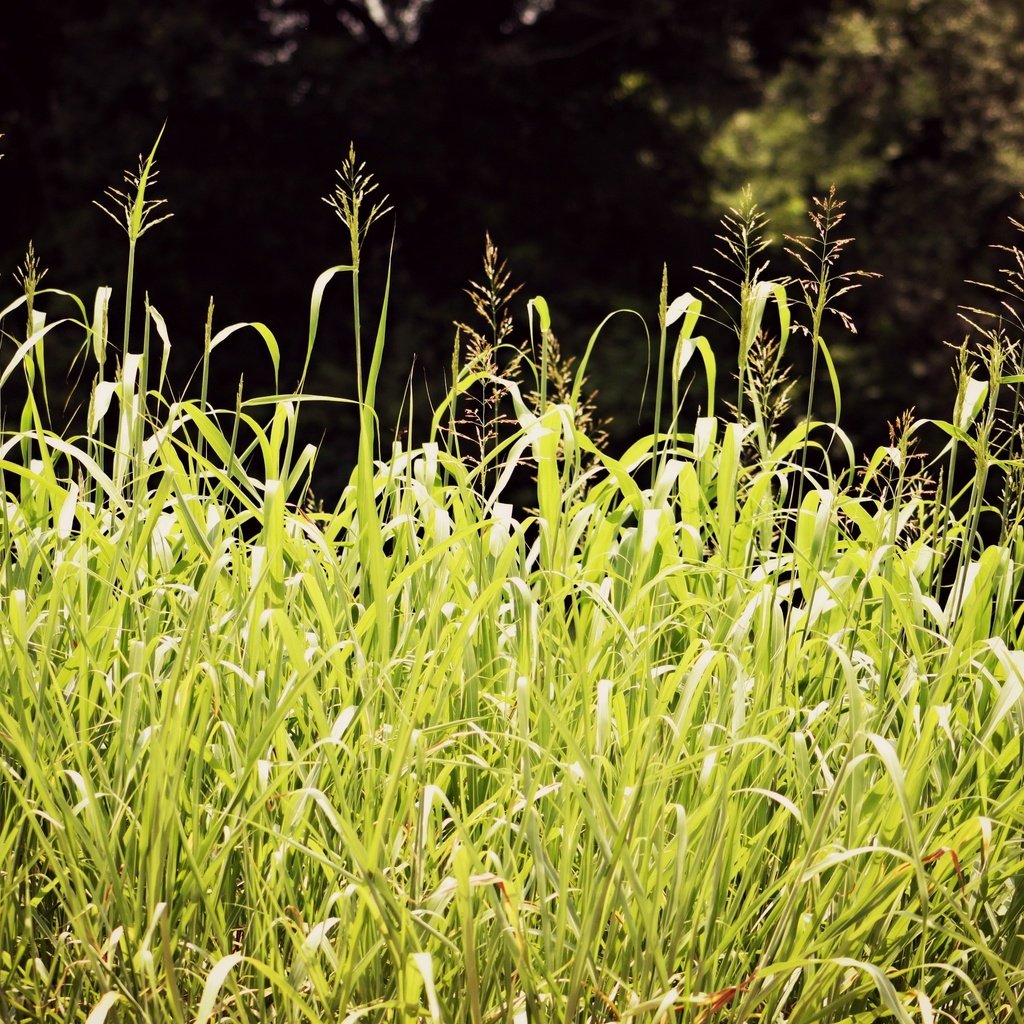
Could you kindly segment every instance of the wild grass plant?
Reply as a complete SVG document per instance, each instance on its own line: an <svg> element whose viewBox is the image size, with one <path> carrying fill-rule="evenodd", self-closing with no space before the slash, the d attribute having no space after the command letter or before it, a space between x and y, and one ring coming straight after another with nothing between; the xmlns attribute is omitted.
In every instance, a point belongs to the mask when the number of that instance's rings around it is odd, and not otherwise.
<svg viewBox="0 0 1024 1024"><path fill-rule="evenodd" d="M87 304L41 284L37 262L24 267L21 295L3 309L3 398L23 379L22 407L1 406L0 468L0 1020L45 1022L657 1022L1024 1021L1024 658L1019 595L1024 564L1019 410L1022 258L1016 250L991 316L972 312L976 341L960 353L957 403L948 423L904 419L862 465L837 423L815 420L816 387L840 395L826 343L843 288L841 207L832 196L815 206L814 235L795 242L798 278L769 273L754 207L734 211L723 235L740 369L732 406L719 396L708 296L660 294L656 410L648 436L615 455L584 429L584 373L601 348L598 327L574 375L551 375L552 322L544 299L529 302L534 344L517 353L518 377L502 376L507 279L494 254L476 294L490 330L460 354L426 440L384 447L373 404L386 339L387 292L372 341L354 324L360 371L358 463L335 508L308 506L316 452L296 443L296 423L308 393L322 296L334 277L349 275L359 318L359 255L383 203L351 153L332 201L351 238L351 263L325 271L314 287L305 366L298 389L212 408L207 389L224 341L241 330L279 371L279 344L265 325L208 326L197 395L174 397L167 383L168 329L149 298L132 318L131 276L120 347L110 342L110 288ZM44 357L52 332L78 332L92 381L82 430L52 429ZM799 344L816 353L806 416L789 428L780 412L788 350ZM119 203L132 254L154 207L152 152ZM508 485L525 464L533 477L532 511L509 502ZM695 376L705 389L700 416L687 414L684 393ZM914 451L929 429L945 441L929 462Z"/></svg>

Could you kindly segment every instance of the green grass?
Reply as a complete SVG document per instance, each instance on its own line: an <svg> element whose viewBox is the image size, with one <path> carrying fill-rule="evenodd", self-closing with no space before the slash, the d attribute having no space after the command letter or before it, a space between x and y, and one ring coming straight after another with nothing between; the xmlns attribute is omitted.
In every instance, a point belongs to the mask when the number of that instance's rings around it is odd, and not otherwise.
<svg viewBox="0 0 1024 1024"><path fill-rule="evenodd" d="M535 347L514 378L497 376L502 317L491 308L492 348L479 336L422 442L382 451L373 400L386 337L386 295L374 339L360 339L360 460L336 507L317 510L304 501L316 453L295 438L305 392L240 399L232 409L212 409L207 385L229 332L208 330L198 396L174 397L166 383L167 328L148 300L111 355L107 289L89 307L39 284L38 265L26 264L23 295L3 309L0 577L0 1020L53 1022L588 1021L775 1022L1024 1021L1024 654L1020 649L1024 533L1019 519L1014 274L1007 275L1001 320L975 318L978 356L961 353L958 407L939 427L909 419L858 469L839 426L814 420L815 386L836 384L823 334L849 277L838 273L840 205L831 197L816 207L815 235L797 244L802 280L766 276L754 210L735 211L722 240L734 264L740 371L733 409L717 397L708 297L661 295L657 407L650 434L619 455L595 442L583 396L586 359L600 357L599 331L574 377L555 361L547 302L531 301ZM44 355L50 331L78 333L91 384L87 420L77 432L49 428ZM304 382L312 364L320 301L333 276L348 274L359 299L359 253L382 206L351 154L332 203L353 236L351 264L325 272L315 286ZM815 351L807 418L783 428L785 353L799 344ZM153 210L151 153L122 209L132 254ZM458 423L478 395L512 412L467 443ZM930 430L947 443L927 467L914 459L917 435ZM695 374L705 395L701 417L687 415L682 397ZM248 333L278 368L278 343L264 325ZM531 512L506 497L531 472Z"/></svg>

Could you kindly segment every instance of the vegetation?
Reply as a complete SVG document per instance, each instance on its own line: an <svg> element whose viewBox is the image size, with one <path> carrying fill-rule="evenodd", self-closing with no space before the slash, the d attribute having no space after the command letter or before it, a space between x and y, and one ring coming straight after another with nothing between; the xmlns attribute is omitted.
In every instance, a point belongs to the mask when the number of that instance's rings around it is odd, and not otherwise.
<svg viewBox="0 0 1024 1024"><path fill-rule="evenodd" d="M757 101L736 111L708 145L707 164L714 169L719 200L733 201L740 188L750 183L778 229L792 231L802 216L804 196L838 182L849 203L853 230L883 278L856 310L872 338L835 347L846 385L875 400L915 404L938 417L947 404L947 355L937 339L960 337L956 305L972 301L963 279L990 279L999 269L989 243L1013 244L1007 218L1015 211L1024 168L1024 8L1013 0L927 0L920 2L865 1L836 4L818 23L815 41L794 51L760 83ZM873 417L870 411L845 426L866 440ZM956 211L950 216L935 216L938 210Z"/></svg>
<svg viewBox="0 0 1024 1024"><path fill-rule="evenodd" d="M461 332L450 385L425 438L382 451L375 402L387 331L388 290L372 333L359 279L362 245L386 203L351 153L330 201L352 237L352 261L322 273L313 290L305 364L298 388L212 407L207 386L224 346L253 341L278 378L280 346L263 323L207 328L196 393L176 398L168 386L169 330L148 296L134 317L130 268L123 338L112 344L109 287L91 305L42 284L34 254L21 272L22 294L3 309L0 576L0 1018L44 1022L596 1021L787 1022L1024 1021L1024 763L1020 585L1024 568L1019 407L1022 255L1015 249L992 316L970 312L976 343L959 351L957 406L947 422L902 418L862 466L838 424L814 418L820 398L842 405L827 342L854 279L843 269L842 206L831 194L814 205L812 236L790 240L795 277L768 273L757 210L746 201L727 218L719 247L727 259L703 293L660 294L654 412L648 435L619 455L593 440L583 382L603 324L573 372L554 359L548 303L530 300L531 343L509 353L508 276L491 247L473 300L484 321ZM309 497L316 451L295 439L301 409L344 399L311 393L321 303L335 276L351 276L360 358L358 464L334 508ZM82 428L52 429L45 352L56 335L76 331L89 392ZM108 208L135 247L159 218L152 152ZM704 324L722 316L734 324L739 377L726 405ZM786 359L800 345L812 354L804 417L786 427ZM707 399L698 419L683 419L682 397L698 375ZM532 480L531 510L507 499L524 474ZM936 459L915 454L927 430L945 439Z"/></svg>
<svg viewBox="0 0 1024 1024"><path fill-rule="evenodd" d="M62 287L84 296L119 279L121 254L89 207L115 169L150 140L154 123L168 121L160 162L174 186L175 216L140 256L140 281L159 281L158 302L174 340L167 376L178 393L201 356L202 325L211 293L223 323L255 319L272 325L282 345L282 379L292 381L303 359L310 280L339 257L336 224L320 215L341 142L353 138L391 192L399 217L392 281L403 299L390 311L388 351L403 373L383 375L376 401L385 428L394 425L409 384L415 389L418 436L430 428L426 394L443 394L449 358L448 323L462 317L460 289L477 265L482 227L488 228L529 293L556 295L559 337L567 353L580 357L592 326L611 308L632 307L654 321L661 262L680 268L707 261L720 215L750 182L777 235L803 232L805 200L837 183L865 265L884 277L847 300L861 334L835 337L832 355L851 394L842 425L861 451L878 442L878 426L913 404L924 416L945 417L953 399L943 341L962 340L956 309L972 298L962 281L995 279L989 243L1015 244L1008 223L1024 178L1024 8L1018 0L351 0L181 0L169 5L108 0L100 11L80 0L50 0L23 8L17 31L0 34L0 130L8 133L9 156L0 167L0 267L5 275L19 263L31 238ZM612 419L607 429L618 451L643 436L635 414L644 371L633 320L610 323L591 376ZM356 458L354 407L305 407L301 440L317 442L324 477L346 480ZM357 386L348 345L327 343L317 353L321 390L354 396ZM221 359L209 383L215 405L233 405L239 367ZM368 249L362 279L377 295L388 267L388 246ZM69 351L50 349L51 397L61 403ZM347 323L347 288L328 294L325 321ZM249 393L270 391L272 374L246 367ZM736 369L725 338L715 341L723 377ZM341 490L332 481L320 492L333 503ZM802 380L809 369L792 351Z"/></svg>

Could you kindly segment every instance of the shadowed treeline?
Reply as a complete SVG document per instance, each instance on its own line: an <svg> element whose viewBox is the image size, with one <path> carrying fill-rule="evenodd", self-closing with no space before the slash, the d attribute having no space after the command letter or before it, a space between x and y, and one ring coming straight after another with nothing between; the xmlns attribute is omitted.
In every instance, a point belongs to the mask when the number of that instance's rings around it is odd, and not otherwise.
<svg viewBox="0 0 1024 1024"><path fill-rule="evenodd" d="M155 5L58 1L25 11L21 32L0 38L0 126L6 158L0 166L0 268L9 284L30 239L55 278L81 292L124 281L123 256L112 226L90 205L151 142L166 118L159 186L175 216L139 246L139 281L167 319L174 344L171 378L182 382L197 361L210 292L216 301L215 327L239 320L265 321L281 340L285 372L299 373L311 284L321 270L346 258L338 223L321 202L352 139L397 208L389 357L382 386L382 417L395 424L412 365L418 405L425 414L424 381L439 395L452 347L452 322L471 313L461 289L477 274L485 230L494 237L524 295L546 294L564 350L578 355L595 323L611 308L630 305L651 320L664 261L675 291L698 287L719 216L748 180L780 231L804 231L801 211L835 180L848 205L852 263L884 274L850 302L861 334L835 350L852 393L845 423L866 447L900 408L948 399L945 340L960 340L956 304L971 299L961 280L990 275L989 243L1000 241L1024 180L1024 30L1016 0L830 3L779 3L588 0L381 2L322 0L233 0ZM625 320L608 332L590 374L618 444L632 436L647 360L644 332ZM325 391L354 394L350 339L340 334L319 349L318 382ZM310 414L309 430L327 441L324 466L351 463L355 423ZM255 387L267 380L240 341L215 370L229 402L241 369ZM389 249L383 227L367 251L367 280L379 286ZM325 325L346 322L344 294L327 294ZM796 272L779 252L776 274ZM520 303L515 337L527 334Z"/></svg>

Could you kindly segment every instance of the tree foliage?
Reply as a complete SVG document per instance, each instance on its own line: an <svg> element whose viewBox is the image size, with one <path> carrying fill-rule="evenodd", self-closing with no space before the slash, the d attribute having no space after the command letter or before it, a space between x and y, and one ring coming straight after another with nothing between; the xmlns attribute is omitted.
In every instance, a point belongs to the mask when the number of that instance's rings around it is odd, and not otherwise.
<svg viewBox="0 0 1024 1024"><path fill-rule="evenodd" d="M945 373L948 357L940 342L963 332L955 319L956 303L970 301L964 279L990 276L993 256L987 246L1009 237L1008 216L1020 211L1018 195L1024 185L1024 10L1016 0L871 0L840 5L822 22L812 43L794 50L776 73L763 78L757 103L736 109L709 145L706 156L717 177L717 199L728 203L749 182L781 230L798 231L806 195L836 182L849 201L852 229L871 268L883 272L884 283L865 292L861 312L870 332L858 354L847 353L864 393L910 404L928 404L926 383Z"/></svg>
<svg viewBox="0 0 1024 1024"><path fill-rule="evenodd" d="M320 201L351 139L391 195L397 214L389 394L397 409L414 355L423 375L437 380L447 364L454 321L466 313L460 291L477 266L485 230L491 233L527 293L556 295L555 326L569 352L581 346L597 318L620 304L653 314L663 260L680 291L701 283L690 267L706 252L718 218L746 181L782 231L802 230L801 209L837 182L865 268L884 272L887 283L863 290L857 384L891 411L917 401L922 382L946 361L940 342L959 330L949 316L962 278L978 276L1024 181L1024 19L1016 0L861 0L855 3L637 0L234 0L155 5L55 2L26 10L20 35L0 38L0 115L8 157L0 167L0 267L15 268L32 238L43 259L76 291L119 280L121 256L109 228L89 205L169 122L161 149L162 183L175 217L143 247L141 275L174 331L180 373L194 362L211 287L220 321L263 319L282 336L285 359L301 352L310 280L344 255L342 240ZM643 334L627 328L611 333L593 374L607 408L628 433L646 363ZM321 356L324 386L353 392L348 358ZM902 385L887 354L895 351L922 374ZM328 439L345 461L344 439Z"/></svg>

